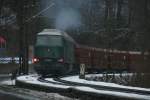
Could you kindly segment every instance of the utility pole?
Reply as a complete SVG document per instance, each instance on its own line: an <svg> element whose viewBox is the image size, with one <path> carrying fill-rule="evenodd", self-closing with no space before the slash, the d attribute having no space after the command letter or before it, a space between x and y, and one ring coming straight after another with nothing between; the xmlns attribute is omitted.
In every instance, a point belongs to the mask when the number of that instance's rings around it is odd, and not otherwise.
<svg viewBox="0 0 150 100"><path fill-rule="evenodd" d="M20 1L20 0L16 1L18 2L18 7L17 8L18 12L18 16L16 17L18 17L19 27L19 74L22 74L22 69L23 63L22 65L23 59L23 49L22 51L23 47L23 45L22 45L23 43L22 39L23 27L23 4L21 3L24 3Z"/></svg>
<svg viewBox="0 0 150 100"><path fill-rule="evenodd" d="M18 11L19 25L20 29L19 27L19 49L20 47L19 52L19 74L28 74L28 46L27 37L27 33L25 27L26 27L25 22L25 12L26 14L24 6L25 5L25 1L23 0L22 1L18 0L18 4L19 2L18 7Z"/></svg>
<svg viewBox="0 0 150 100"><path fill-rule="evenodd" d="M24 51L23 62L23 74L28 74L28 66L29 68L28 59L28 48L29 44L28 37L29 32L28 29L28 23L26 23L26 16L28 19L29 11L28 13L29 7L25 7L29 5L30 5L30 1L28 1L24 0L24 6L23 7L24 11L24 15L25 19L23 21L24 30L23 33L23 38L24 42L23 40L23 46L24 50L22 51ZM31 8L30 10L32 10Z"/></svg>
<svg viewBox="0 0 150 100"><path fill-rule="evenodd" d="M29 23L35 18L42 14L43 12L47 11L47 10L55 5L53 2L49 2L51 3L44 9L39 12L33 16L29 18L28 17L30 16L26 15L30 13L27 13L29 12L27 11L32 9L28 8L30 1L26 0L17 0L18 4L19 2L18 6L18 10L19 26L20 26L19 33L20 40L19 41L20 45L19 60L20 69L19 67L19 74L28 74L28 66L29 68L28 61L28 53L29 55L28 50L29 45L28 38L29 34L27 33L29 32L28 29L28 23Z"/></svg>

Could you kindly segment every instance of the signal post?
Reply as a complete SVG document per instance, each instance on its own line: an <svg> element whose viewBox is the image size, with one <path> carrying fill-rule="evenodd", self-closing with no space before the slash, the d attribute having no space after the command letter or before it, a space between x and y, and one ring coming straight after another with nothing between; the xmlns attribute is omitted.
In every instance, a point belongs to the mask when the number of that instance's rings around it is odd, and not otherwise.
<svg viewBox="0 0 150 100"><path fill-rule="evenodd" d="M79 78L81 79L85 79L85 64L80 64L80 71Z"/></svg>

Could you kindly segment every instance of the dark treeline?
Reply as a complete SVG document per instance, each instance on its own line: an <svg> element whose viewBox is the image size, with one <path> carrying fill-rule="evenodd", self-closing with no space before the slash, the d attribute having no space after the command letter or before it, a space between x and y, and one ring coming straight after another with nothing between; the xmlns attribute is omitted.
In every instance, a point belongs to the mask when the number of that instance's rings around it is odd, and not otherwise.
<svg viewBox="0 0 150 100"><path fill-rule="evenodd" d="M104 48L118 49L123 50L135 50L148 51L150 48L149 44L150 40L149 38L150 26L150 0L0 0L0 36L6 37L7 43L7 48L8 48L17 52L16 48L20 48L19 47L20 36L23 41L25 36L28 42L26 43L29 45L33 45L35 40L36 33L46 28L57 28L65 31L72 35L77 42L82 44ZM37 16L35 17L39 12L51 5L52 3L52 7L51 7ZM26 42L22 41L24 43Z"/></svg>

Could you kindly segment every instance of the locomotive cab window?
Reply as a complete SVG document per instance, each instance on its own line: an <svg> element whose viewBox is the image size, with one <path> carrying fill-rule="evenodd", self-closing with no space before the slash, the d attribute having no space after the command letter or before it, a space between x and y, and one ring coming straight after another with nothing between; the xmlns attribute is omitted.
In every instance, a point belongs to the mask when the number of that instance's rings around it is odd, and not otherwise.
<svg viewBox="0 0 150 100"><path fill-rule="evenodd" d="M46 35L39 35L38 34L37 39L36 45L39 46L62 46L62 37L61 36L53 35L48 35L50 36Z"/></svg>

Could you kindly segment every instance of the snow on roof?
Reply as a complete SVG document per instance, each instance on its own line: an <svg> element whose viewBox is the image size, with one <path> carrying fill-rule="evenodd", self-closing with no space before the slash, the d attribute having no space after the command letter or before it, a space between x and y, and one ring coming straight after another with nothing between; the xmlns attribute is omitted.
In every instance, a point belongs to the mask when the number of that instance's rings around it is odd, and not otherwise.
<svg viewBox="0 0 150 100"><path fill-rule="evenodd" d="M62 31L55 29L44 29L43 31L37 34L38 35L55 35L62 36L66 39L74 43L75 43L74 39L66 33L63 31Z"/></svg>
<svg viewBox="0 0 150 100"><path fill-rule="evenodd" d="M45 29L41 32L37 34L39 35L62 35L61 31L54 29Z"/></svg>
<svg viewBox="0 0 150 100"><path fill-rule="evenodd" d="M143 53L140 51L126 51L114 49L106 49L94 47L87 46L85 45L79 45L81 44L77 45L77 49L78 48L88 49L98 51L102 52L100 51L105 52L115 53L126 54L134 54L132 55L136 54L134 55L140 55ZM149 53L147 52L145 52L144 55L149 55Z"/></svg>

